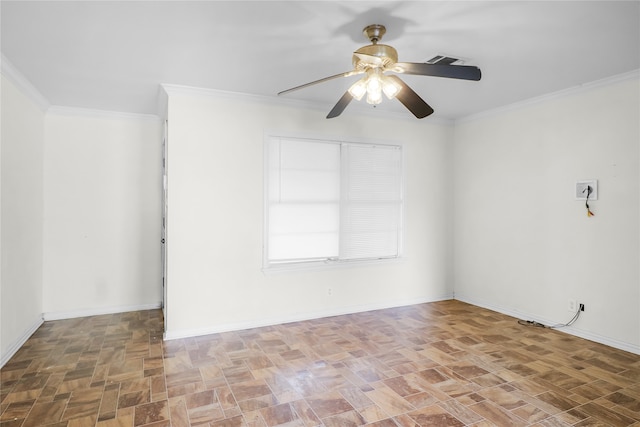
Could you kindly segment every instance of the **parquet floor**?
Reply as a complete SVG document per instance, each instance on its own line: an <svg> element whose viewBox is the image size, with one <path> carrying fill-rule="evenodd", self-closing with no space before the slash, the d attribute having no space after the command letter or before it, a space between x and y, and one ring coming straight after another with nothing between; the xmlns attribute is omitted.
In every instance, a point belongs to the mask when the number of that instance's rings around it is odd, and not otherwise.
<svg viewBox="0 0 640 427"><path fill-rule="evenodd" d="M34 426L69 427L260 426L391 426L640 426L640 357L552 330L518 325L516 319L457 301L446 301L163 342L161 310L134 312L44 323L1 371L0 422L1 427Z"/></svg>

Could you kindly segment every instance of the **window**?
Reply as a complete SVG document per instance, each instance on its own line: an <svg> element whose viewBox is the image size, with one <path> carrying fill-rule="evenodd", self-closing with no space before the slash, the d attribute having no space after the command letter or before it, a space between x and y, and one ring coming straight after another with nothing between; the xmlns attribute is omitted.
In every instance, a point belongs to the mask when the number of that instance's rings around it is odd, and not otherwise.
<svg viewBox="0 0 640 427"><path fill-rule="evenodd" d="M265 178L265 195L266 203L264 267L335 263L396 258L400 256L402 228L402 148L396 145L369 144L271 136L266 139Z"/></svg>

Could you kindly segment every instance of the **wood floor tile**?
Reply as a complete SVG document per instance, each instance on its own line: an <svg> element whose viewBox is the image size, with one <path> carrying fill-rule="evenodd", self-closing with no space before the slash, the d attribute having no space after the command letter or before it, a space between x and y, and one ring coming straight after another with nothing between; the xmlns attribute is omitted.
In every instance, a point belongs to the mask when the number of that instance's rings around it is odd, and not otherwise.
<svg viewBox="0 0 640 427"><path fill-rule="evenodd" d="M488 401L484 401L471 406L470 407L472 410L483 417L488 421L500 426L526 426L527 422L521 418L502 408L496 404Z"/></svg>
<svg viewBox="0 0 640 427"><path fill-rule="evenodd" d="M377 405L371 405L361 409L357 411L364 420L368 423L372 423L380 421L389 418L389 414L388 414Z"/></svg>
<svg viewBox="0 0 640 427"><path fill-rule="evenodd" d="M359 426L367 424L367 420L363 418L361 414L354 410L350 410L352 411L343 412L327 418L323 419L323 424L328 427L340 427Z"/></svg>
<svg viewBox="0 0 640 427"><path fill-rule="evenodd" d="M456 399L452 399L447 401L438 403L438 406L446 411L453 416L457 420L462 422L466 425L474 424L483 420L483 418L475 412L464 405L460 403Z"/></svg>
<svg viewBox="0 0 640 427"><path fill-rule="evenodd" d="M35 403L31 409L23 424L23 427L31 427L55 423L61 421L63 413L67 403L64 399L59 401L40 403Z"/></svg>
<svg viewBox="0 0 640 427"><path fill-rule="evenodd" d="M365 395L391 417L397 415L416 409L410 403L381 382L375 385L373 390L365 392Z"/></svg>
<svg viewBox="0 0 640 427"><path fill-rule="evenodd" d="M542 427L595 426L640 426L640 356L574 337L559 331L518 325L516 319L457 301L445 301L168 341L162 341L162 311L154 310L45 322L0 370L0 427L273 427L368 426L377 427L462 426L537 426Z"/></svg>
<svg viewBox="0 0 640 427"><path fill-rule="evenodd" d="M340 395L340 393L336 391L331 391L314 396L306 399L309 405L318 416L320 418L326 418L345 412L355 410L350 403Z"/></svg>
<svg viewBox="0 0 640 427"><path fill-rule="evenodd" d="M419 426L448 427L464 427L465 423L460 420L450 413L438 405L433 405L409 413L409 416L416 421Z"/></svg>
<svg viewBox="0 0 640 427"><path fill-rule="evenodd" d="M289 403L285 403L261 409L260 412L267 425L271 427L287 424L288 425L292 423L303 425L304 423L300 419Z"/></svg>
<svg viewBox="0 0 640 427"><path fill-rule="evenodd" d="M22 419L26 418L35 402L35 400L27 400L29 401L17 402L11 403L4 408L0 417L0 422L5 422L14 420L18 419Z"/></svg>

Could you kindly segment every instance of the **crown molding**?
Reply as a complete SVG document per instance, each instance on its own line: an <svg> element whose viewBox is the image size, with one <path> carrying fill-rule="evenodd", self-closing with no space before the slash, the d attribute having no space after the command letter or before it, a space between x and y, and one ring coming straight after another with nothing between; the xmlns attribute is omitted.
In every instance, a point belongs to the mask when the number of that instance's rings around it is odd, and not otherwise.
<svg viewBox="0 0 640 427"><path fill-rule="evenodd" d="M326 112L326 107L317 105L318 103L287 98L272 96L258 95L236 92L170 84L161 84L161 89L167 97L176 96L180 96L209 97L217 99L224 99L235 100L258 103L266 105L275 106L286 107L298 109L307 109ZM379 119L381 118L380 113L374 112L372 108L368 108L360 103L349 107L354 113ZM384 118L388 119L414 121L417 120L413 115L389 111L384 111ZM454 124L453 120L431 117L423 120L429 124L450 125ZM166 108L166 106L160 108Z"/></svg>
<svg viewBox="0 0 640 427"><path fill-rule="evenodd" d="M0 52L0 73L4 76L20 89L23 94L25 95L35 103L41 111L46 112L50 105L50 103L22 73Z"/></svg>
<svg viewBox="0 0 640 427"><path fill-rule="evenodd" d="M61 106L53 105L48 108L47 113L53 115L81 117L105 119L130 120L161 122L161 118L157 115L147 114L131 113L103 110Z"/></svg>
<svg viewBox="0 0 640 427"><path fill-rule="evenodd" d="M163 85L158 85L157 97L156 108L157 114L163 121L167 121L168 111L168 94Z"/></svg>
<svg viewBox="0 0 640 427"><path fill-rule="evenodd" d="M470 115L454 121L454 125L470 122L481 119L489 118L509 112L518 110L539 104L567 97L568 96L585 92L601 87L605 87L617 83L640 78L640 69L636 69L628 72L601 79L547 94L511 104L493 109L488 110L475 114Z"/></svg>

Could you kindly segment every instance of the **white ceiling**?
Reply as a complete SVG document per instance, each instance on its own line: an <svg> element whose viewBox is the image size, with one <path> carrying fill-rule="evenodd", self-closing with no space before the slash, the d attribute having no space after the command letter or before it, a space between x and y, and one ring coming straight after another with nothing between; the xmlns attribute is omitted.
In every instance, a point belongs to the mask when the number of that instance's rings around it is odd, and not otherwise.
<svg viewBox="0 0 640 427"><path fill-rule="evenodd" d="M480 66L483 74L481 82L406 75L402 78L437 111L432 117L455 119L640 69L640 1L398 1L376 2L354 1L119 1L0 1L1 53L54 105L156 115L159 84L165 83L276 97L281 90L351 69L351 52L368 43L361 31L367 25L377 23L388 27L382 42L396 47L402 62L422 62L440 53L468 59L468 64ZM328 112L356 77L332 81L288 94L286 98L313 102ZM385 101L380 110L405 111L397 101Z"/></svg>

